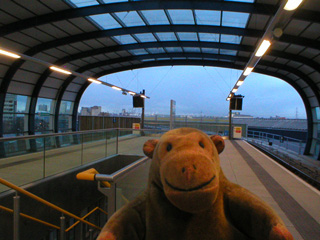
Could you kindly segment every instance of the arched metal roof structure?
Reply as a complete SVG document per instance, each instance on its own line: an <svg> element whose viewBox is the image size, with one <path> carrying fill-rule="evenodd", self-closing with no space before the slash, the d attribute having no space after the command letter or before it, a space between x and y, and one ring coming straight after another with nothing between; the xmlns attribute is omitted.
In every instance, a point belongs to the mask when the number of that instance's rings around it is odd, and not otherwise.
<svg viewBox="0 0 320 240"><path fill-rule="evenodd" d="M285 0L223 0L169 1L81 0L33 0L29 1L1 0L0 5L0 47L43 61L51 63L94 78L121 71L155 66L182 65L216 66L243 70L280 6ZM305 105L308 119L308 138L305 153L319 158L319 136L320 111L319 107L320 97L320 5L318 0L304 0L298 9L291 13L287 20L276 26L283 30L283 35L273 38L272 46L254 68L255 72L277 77L287 82L295 88L300 95ZM28 96L27 105L23 111L26 118L24 122L25 129L30 135L38 131L35 127L35 117L37 113L36 107L40 99L52 99L52 131L59 132L58 124L62 103L64 108L68 105L69 117L73 119L71 129L75 131L75 121L79 102L83 93L90 83L87 79L72 75L68 76L53 72L47 66L28 61L0 56L0 117L3 121L0 125L0 136L5 133L4 120L11 112L6 109L6 101L10 103L9 95Z"/></svg>

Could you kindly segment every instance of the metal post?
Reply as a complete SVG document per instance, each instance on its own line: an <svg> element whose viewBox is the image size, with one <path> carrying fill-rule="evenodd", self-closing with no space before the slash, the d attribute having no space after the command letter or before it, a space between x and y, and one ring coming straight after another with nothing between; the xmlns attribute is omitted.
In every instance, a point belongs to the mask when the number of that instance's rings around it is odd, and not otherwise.
<svg viewBox="0 0 320 240"><path fill-rule="evenodd" d="M231 101L230 99L229 110L229 140L232 140L232 114L231 105Z"/></svg>
<svg viewBox="0 0 320 240"><path fill-rule="evenodd" d="M16 194L13 198L13 232L13 240L19 240L20 230L19 228L20 224L20 195L19 197L17 191Z"/></svg>
<svg viewBox="0 0 320 240"><path fill-rule="evenodd" d="M89 239L92 240L93 240L93 230L91 227L89 230Z"/></svg>
<svg viewBox="0 0 320 240"><path fill-rule="evenodd" d="M143 103L142 111L141 120L141 129L144 129L144 121L145 115L144 117L145 113L145 108ZM145 95L145 91L143 88L142 94ZM143 100L144 102L146 101L144 100Z"/></svg>
<svg viewBox="0 0 320 240"><path fill-rule="evenodd" d="M66 226L65 217L62 215L60 218L60 240L65 240L65 234Z"/></svg>

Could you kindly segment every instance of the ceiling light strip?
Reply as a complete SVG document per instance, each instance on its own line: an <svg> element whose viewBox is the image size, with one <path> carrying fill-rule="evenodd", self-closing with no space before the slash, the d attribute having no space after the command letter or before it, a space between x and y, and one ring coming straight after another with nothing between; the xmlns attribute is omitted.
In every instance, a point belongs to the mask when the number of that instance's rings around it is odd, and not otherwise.
<svg viewBox="0 0 320 240"><path fill-rule="evenodd" d="M294 10L300 5L303 0L289 0L287 1L283 0L281 4L276 13L270 22L263 36L257 45L258 46L253 53L250 58L238 80L230 92L226 100L228 101L232 98L234 94L238 89L240 85L242 85L246 77L251 73L262 57L270 47L275 36L280 37L273 33L275 29L279 29L287 23L294 12Z"/></svg>
<svg viewBox="0 0 320 240"><path fill-rule="evenodd" d="M10 51L6 49L0 48L0 54L3 55L17 59L20 58L24 60L33 62L44 66L51 69L53 71L59 72L64 74L71 75L71 74L77 77L83 78L91 82L98 84L102 84L109 87L113 88L113 89L129 93L131 95L139 95L144 98L148 98L149 99L150 97L144 95L140 95L140 94L133 91L129 90L107 83L101 81L77 72L71 71L67 69L56 66L50 63L30 56L11 51Z"/></svg>

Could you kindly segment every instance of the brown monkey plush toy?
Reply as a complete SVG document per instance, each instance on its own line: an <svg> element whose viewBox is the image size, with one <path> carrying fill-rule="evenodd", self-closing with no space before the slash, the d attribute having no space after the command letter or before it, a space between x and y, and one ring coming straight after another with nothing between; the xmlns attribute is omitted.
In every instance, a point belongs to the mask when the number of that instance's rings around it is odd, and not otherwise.
<svg viewBox="0 0 320 240"><path fill-rule="evenodd" d="M219 154L223 151L225 146L224 141L220 136L216 135L210 137L201 131L190 128L182 128L168 131L158 140L148 140L143 147L144 153L152 159L149 176L148 188L143 194L123 207L112 216L101 231L98 240L225 240L242 239L277 240L288 240L294 239L278 215L265 203L249 191L227 180L220 166Z"/></svg>

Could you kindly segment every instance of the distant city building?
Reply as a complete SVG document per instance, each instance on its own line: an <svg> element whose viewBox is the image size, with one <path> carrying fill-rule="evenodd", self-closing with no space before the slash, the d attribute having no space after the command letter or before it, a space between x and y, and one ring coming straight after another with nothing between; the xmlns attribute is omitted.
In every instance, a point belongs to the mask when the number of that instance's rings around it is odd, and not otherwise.
<svg viewBox="0 0 320 240"><path fill-rule="evenodd" d="M94 106L92 107L82 107L81 110L80 115L83 116L101 116L101 110L102 110L101 106Z"/></svg>
<svg viewBox="0 0 320 240"><path fill-rule="evenodd" d="M80 115L83 116L90 116L91 114L91 109L87 107L82 107L81 110Z"/></svg>
<svg viewBox="0 0 320 240"><path fill-rule="evenodd" d="M98 116L101 112L101 108L102 110L101 106L95 106L91 107L91 116Z"/></svg>
<svg viewBox="0 0 320 240"><path fill-rule="evenodd" d="M38 105L38 111L40 111L47 112L48 110L48 106L45 104L42 104Z"/></svg>
<svg viewBox="0 0 320 240"><path fill-rule="evenodd" d="M242 114L239 112L234 112L233 114L232 112L232 117L235 118L254 118L254 117L250 115L246 115Z"/></svg>

